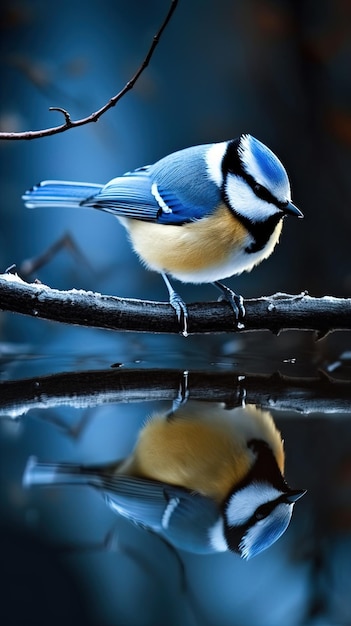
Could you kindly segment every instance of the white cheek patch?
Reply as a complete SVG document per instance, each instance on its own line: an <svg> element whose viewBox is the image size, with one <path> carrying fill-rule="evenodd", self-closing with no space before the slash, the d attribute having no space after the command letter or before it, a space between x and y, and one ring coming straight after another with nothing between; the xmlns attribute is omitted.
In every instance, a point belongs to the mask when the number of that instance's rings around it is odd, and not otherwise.
<svg viewBox="0 0 351 626"><path fill-rule="evenodd" d="M258 507L274 500L283 494L282 492L269 485L270 484L254 482L235 493L230 499L227 507L226 514L227 522L229 526L238 526L247 522L255 512Z"/></svg>
<svg viewBox="0 0 351 626"><path fill-rule="evenodd" d="M212 145L207 152L205 157L208 175L211 180L221 189L223 178L221 166L227 147L227 142L220 142Z"/></svg>
<svg viewBox="0 0 351 626"><path fill-rule="evenodd" d="M245 180L233 174L228 174L225 187L226 195L231 208L237 213L253 222L257 222L264 221L271 216L281 212L276 205L270 203L257 197L251 188Z"/></svg>

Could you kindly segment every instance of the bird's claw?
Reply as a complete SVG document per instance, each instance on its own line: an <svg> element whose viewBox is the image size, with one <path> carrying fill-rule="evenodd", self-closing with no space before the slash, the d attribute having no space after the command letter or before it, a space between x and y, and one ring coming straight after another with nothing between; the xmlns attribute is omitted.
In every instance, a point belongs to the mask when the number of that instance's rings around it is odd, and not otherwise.
<svg viewBox="0 0 351 626"><path fill-rule="evenodd" d="M170 295L169 301L171 305L175 311L177 318L179 324L181 328L181 332L184 337L188 337L188 312L187 307L185 303L182 299L177 293L173 291Z"/></svg>
<svg viewBox="0 0 351 626"><path fill-rule="evenodd" d="M244 319L246 314L243 297L239 294L236 294L233 290L219 282L214 282L215 286L221 291L221 295L218 300L226 300L230 305L233 311L235 319L236 326L239 330L244 328Z"/></svg>
<svg viewBox="0 0 351 626"><path fill-rule="evenodd" d="M187 370L183 372L182 377L179 386L176 398L173 400L172 407L167 414L167 421L170 421L175 418L176 411L178 410L180 406L184 405L187 401L189 397L188 376L189 372Z"/></svg>
<svg viewBox="0 0 351 626"><path fill-rule="evenodd" d="M188 312L187 307L185 303L178 293L176 293L171 284L167 274L164 272L162 272L162 276L168 290L169 296L169 303L173 308L176 314L178 322L181 328L181 332L184 337L188 337Z"/></svg>

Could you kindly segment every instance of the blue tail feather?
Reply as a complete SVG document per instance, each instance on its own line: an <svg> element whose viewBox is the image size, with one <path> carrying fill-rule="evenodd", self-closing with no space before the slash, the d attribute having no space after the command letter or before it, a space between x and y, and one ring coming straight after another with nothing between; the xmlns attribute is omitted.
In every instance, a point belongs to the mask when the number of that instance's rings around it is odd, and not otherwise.
<svg viewBox="0 0 351 626"><path fill-rule="evenodd" d="M64 181L48 180L40 183L29 190L23 195L23 199L27 208L35 208L44 206L51 207L77 207L85 200L96 194L102 189L103 185L87 183L81 183Z"/></svg>

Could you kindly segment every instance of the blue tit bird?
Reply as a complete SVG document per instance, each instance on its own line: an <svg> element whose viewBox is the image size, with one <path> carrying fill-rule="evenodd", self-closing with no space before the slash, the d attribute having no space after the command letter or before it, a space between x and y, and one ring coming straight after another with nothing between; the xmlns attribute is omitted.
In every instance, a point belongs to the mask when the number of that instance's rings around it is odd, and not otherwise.
<svg viewBox="0 0 351 626"><path fill-rule="evenodd" d="M234 140L195 146L175 152L154 163L113 179L105 185L59 181L45 181L26 192L23 198L28 209L42 206L61 207L90 207L111 213L119 219L128 232L132 247L146 267L161 274L168 289L170 303L175 311L184 336L188 331L188 315L185 303L172 287L169 276L186 283L213 283L232 307L237 325L242 324L245 313L243 298L221 283L222 279L248 271L271 254L280 237L283 218L287 215L303 217L302 213L291 201L290 183L285 169L280 161L270 149L249 134L243 134Z"/></svg>
<svg viewBox="0 0 351 626"><path fill-rule="evenodd" d="M28 461L23 480L24 486L43 485L89 485L99 490L112 510L141 526L158 534L175 547L189 552L206 554L230 550L236 552L244 559L249 559L271 546L285 531L289 524L295 502L306 492L289 488L284 478L284 452L282 439L270 414L251 405L228 410L221 405L189 401L170 416L159 413L154 414L141 431L134 450L131 455L119 462L97 467L60 463L39 463L32 457Z"/></svg>

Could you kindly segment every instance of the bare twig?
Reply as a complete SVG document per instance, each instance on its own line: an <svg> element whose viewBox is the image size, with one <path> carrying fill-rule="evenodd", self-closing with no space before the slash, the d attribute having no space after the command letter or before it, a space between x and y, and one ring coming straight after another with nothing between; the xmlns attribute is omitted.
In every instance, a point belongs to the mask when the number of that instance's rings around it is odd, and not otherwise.
<svg viewBox="0 0 351 626"><path fill-rule="evenodd" d="M103 106L95 112L83 118L76 120L72 120L70 115L66 110L61 107L50 107L49 111L57 111L63 114L65 122L58 126L40 130L19 132L0 132L0 139L5 140L30 140L53 135L64 132L69 129L79 127L90 123L97 122L104 113L115 106L120 99L129 91L133 88L135 84L141 75L148 66L150 61L164 31L170 20L178 4L178 0L171 0L171 5L165 18L160 28L153 39L149 49L141 65L133 76L118 93L114 96Z"/></svg>
<svg viewBox="0 0 351 626"><path fill-rule="evenodd" d="M157 333L178 333L180 329L173 308L167 303L127 299L74 289L67 291L59 291L37 282L29 284L20 279L16 274L0 274L0 309L68 324L102 328L112 330ZM265 329L277 334L284 329L314 330L320 338L333 330L351 330L351 299L338 298L327 296L320 298L312 298L305 293L295 296L279 293L274 295L245 301L246 315L244 328L240 330L236 328L231 307L226 301L188 304L190 334L252 331Z"/></svg>
<svg viewBox="0 0 351 626"><path fill-rule="evenodd" d="M55 257L58 252L65 249L75 256L78 262L93 271L93 269L90 265L89 261L79 248L76 242L68 232L63 234L60 238L56 240L42 253L35 257L24 260L20 265L18 269L18 273L24 280L28 280L34 273L51 261ZM7 269L7 272L14 270L17 266L15 265Z"/></svg>

